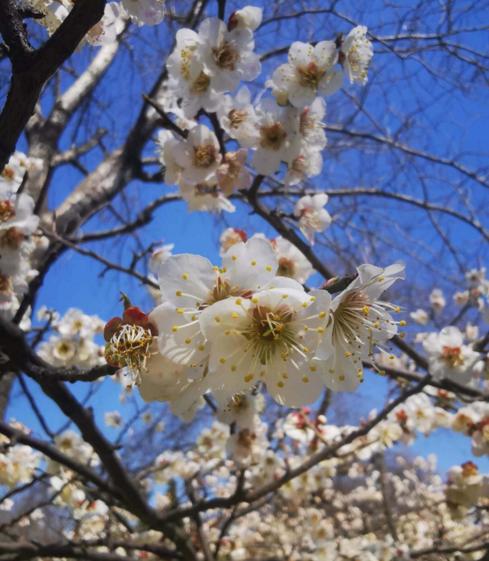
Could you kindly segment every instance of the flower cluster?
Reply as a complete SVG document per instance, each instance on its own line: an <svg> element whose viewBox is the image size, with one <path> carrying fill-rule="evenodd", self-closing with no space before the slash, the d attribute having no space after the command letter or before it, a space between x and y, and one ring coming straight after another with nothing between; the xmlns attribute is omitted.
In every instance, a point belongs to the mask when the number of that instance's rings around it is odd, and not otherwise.
<svg viewBox="0 0 489 561"><path fill-rule="evenodd" d="M110 363L133 371L144 400L169 400L180 413L194 410L203 394L210 390L221 405L226 406L238 395L253 393L262 383L277 402L291 406L298 406L315 401L324 385L336 390L353 390L363 378L363 361L372 359L374 349L382 345L397 332L397 323L390 314L399 308L380 300L380 295L403 275L403 266L393 265L384 269L365 264L358 268L358 277L334 298L325 290L306 291L291 275L294 271L294 254L284 263L284 254L291 249L279 240L273 244L261 236L256 236L245 242L235 240L223 254L221 267L216 267L203 257L187 254L166 256L158 271L161 303L148 316L133 307L126 308L123 318L112 319L106 326L106 357Z"/></svg>
<svg viewBox="0 0 489 561"><path fill-rule="evenodd" d="M28 193L18 192L25 174L30 165L28 160L22 153L15 153L11 158L0 174L0 314L8 318L12 317L19 303L19 298L27 291L28 282L38 274L31 266L31 259L37 243L32 236L38 228L39 218L34 212L34 200Z"/></svg>
<svg viewBox="0 0 489 561"><path fill-rule="evenodd" d="M343 40L319 42L316 46L304 43L294 43L289 50L289 62L279 67L266 84L272 90L272 97L261 96L253 103L251 91L244 85L237 89L241 81L253 81L261 71L260 59L254 52L254 30L261 24L262 12L260 8L248 6L234 13L226 23L216 18L204 19L197 32L184 28L177 33L175 48L168 60L169 78L159 99L165 112L174 114L181 133L178 139L173 132L165 131L158 136L160 160L165 169L165 184L178 184L182 198L188 202L190 210L235 211L234 205L227 199L236 191L248 188L252 179L246 168L247 150L252 150L251 164L258 174L265 176L278 172L284 162L284 183L290 186L320 174L323 166L322 152L327 144L323 124L326 112L326 103L322 96L334 92L341 86L344 70L352 82L365 83L372 50L364 27L357 27ZM294 211L304 235L312 242L314 232L325 230L332 219L322 208L328 200L324 195L303 198ZM220 133L219 137L204 124L198 124L193 118L203 113ZM228 142L233 145L232 151L227 150Z"/></svg>
<svg viewBox="0 0 489 561"><path fill-rule="evenodd" d="M38 319L47 322L47 326L52 332L49 339L40 344L38 354L51 365L63 367L77 366L81 368L89 368L104 363L103 348L95 340L96 336L102 332L104 324L100 318L84 314L77 309L71 308L61 317L56 312L41 308L38 313Z"/></svg>

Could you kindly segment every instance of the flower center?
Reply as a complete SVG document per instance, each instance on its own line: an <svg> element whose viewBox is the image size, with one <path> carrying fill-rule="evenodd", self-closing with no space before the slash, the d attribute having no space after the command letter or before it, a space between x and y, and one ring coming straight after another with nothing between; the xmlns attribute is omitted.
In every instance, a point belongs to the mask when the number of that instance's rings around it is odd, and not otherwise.
<svg viewBox="0 0 489 561"><path fill-rule="evenodd" d="M212 166L216 161L216 148L211 144L207 144L205 145L200 145L194 148L193 164L197 167L202 168L208 168Z"/></svg>
<svg viewBox="0 0 489 561"><path fill-rule="evenodd" d="M0 222L6 222L15 216L15 208L11 201L9 200L4 200L0 201Z"/></svg>
<svg viewBox="0 0 489 561"><path fill-rule="evenodd" d="M145 370L150 346L153 340L153 336L150 330L139 325L131 324L122 324L118 330L114 333L106 345L105 350L105 356L107 363L114 366L121 367L125 366L137 373Z"/></svg>
<svg viewBox="0 0 489 561"><path fill-rule="evenodd" d="M210 82L210 77L202 70L199 75L192 84L191 89L192 94L201 94L206 92L209 86Z"/></svg>
<svg viewBox="0 0 489 561"><path fill-rule="evenodd" d="M292 278L294 277L296 267L294 262L290 259L282 256L279 260L279 264L277 272L277 276L282 276Z"/></svg>
<svg viewBox="0 0 489 561"><path fill-rule="evenodd" d="M357 333L361 326L368 322L367 318L370 308L368 296L360 291L355 291L346 295L342 301L338 306L334 313L333 338L339 339L349 344L359 340Z"/></svg>
<svg viewBox="0 0 489 561"><path fill-rule="evenodd" d="M12 227L0 234L0 247L7 247L14 250L19 248L21 244L24 239L24 234L18 228Z"/></svg>
<svg viewBox="0 0 489 561"><path fill-rule="evenodd" d="M195 196L199 197L200 196L209 196L218 197L219 193L219 191L217 185L211 185L203 183L201 184L196 184L194 188L195 190Z"/></svg>
<svg viewBox="0 0 489 561"><path fill-rule="evenodd" d="M317 89L319 83L324 74L324 73L313 61L308 64L297 68L298 79L301 86L313 89Z"/></svg>
<svg viewBox="0 0 489 561"><path fill-rule="evenodd" d="M454 368L463 365L464 361L461 355L461 347L454 347L444 346L441 354L442 358L450 367Z"/></svg>
<svg viewBox="0 0 489 561"><path fill-rule="evenodd" d="M240 57L239 53L236 49L232 44L228 42L224 42L218 47L213 48L212 51L214 60L217 66L223 69L227 70L234 71L236 67L236 63L239 61Z"/></svg>
<svg viewBox="0 0 489 561"><path fill-rule="evenodd" d="M247 112L243 110L233 109L228 113L228 116L230 123L231 128L235 129L237 128L246 120L247 116Z"/></svg>
<svg viewBox="0 0 489 561"><path fill-rule="evenodd" d="M257 306L251 310L251 321L248 329L243 332L244 337L249 340L253 349L254 353L260 364L265 365L269 363L278 351L285 361L290 354L298 345L296 341L295 333L290 324L294 316L293 310L286 306L282 306L272 310L266 307Z"/></svg>
<svg viewBox="0 0 489 561"><path fill-rule="evenodd" d="M2 274L0 272L0 292L10 292L12 289L12 285L10 277Z"/></svg>
<svg viewBox="0 0 489 561"><path fill-rule="evenodd" d="M276 151L280 150L287 136L287 134L282 124L278 122L267 126L262 126L260 129L260 133L261 137L260 146L263 148L271 149Z"/></svg>
<svg viewBox="0 0 489 561"><path fill-rule="evenodd" d="M13 168L7 165L6 165L1 173L1 176L7 179L12 180L15 176L15 172Z"/></svg>

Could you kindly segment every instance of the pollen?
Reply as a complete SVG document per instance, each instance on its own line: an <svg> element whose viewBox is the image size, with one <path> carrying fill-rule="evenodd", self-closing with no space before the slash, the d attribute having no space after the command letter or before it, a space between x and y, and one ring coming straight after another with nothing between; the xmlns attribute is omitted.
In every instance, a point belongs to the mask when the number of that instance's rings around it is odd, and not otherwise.
<svg viewBox="0 0 489 561"><path fill-rule="evenodd" d="M267 272L272 272L273 269L272 268L270 265L267 265L265 268Z"/></svg>
<svg viewBox="0 0 489 561"><path fill-rule="evenodd" d="M322 319L326 317L326 313L325 311L321 311L319 314L319 318Z"/></svg>
<svg viewBox="0 0 489 561"><path fill-rule="evenodd" d="M221 364L225 364L226 360L224 357L220 357L219 360L219 361Z"/></svg>
<svg viewBox="0 0 489 561"><path fill-rule="evenodd" d="M303 376L302 379L302 380L304 383L308 383L309 382L309 378L307 376Z"/></svg>
<svg viewBox="0 0 489 561"><path fill-rule="evenodd" d="M247 383L253 380L254 376L254 375L250 373L250 374L245 375L244 377L244 381Z"/></svg>
<svg viewBox="0 0 489 561"><path fill-rule="evenodd" d="M175 294L177 297L181 297L182 296L182 292L181 290L177 290L175 293Z"/></svg>
<svg viewBox="0 0 489 561"><path fill-rule="evenodd" d="M278 384L276 385L280 388L283 388L285 384L283 383L285 382L280 381L276 383Z"/></svg>
<svg viewBox="0 0 489 561"><path fill-rule="evenodd" d="M234 261L236 261L238 259L236 255L232 255L231 259Z"/></svg>
<svg viewBox="0 0 489 561"><path fill-rule="evenodd" d="M181 315L184 313L184 308L178 307L180 308L176 308L176 312Z"/></svg>
<svg viewBox="0 0 489 561"><path fill-rule="evenodd" d="M192 340L191 338L186 338L185 341L186 344L191 344Z"/></svg>
<svg viewBox="0 0 489 561"><path fill-rule="evenodd" d="M214 319L216 323L220 323L221 321L221 320L220 316L215 316Z"/></svg>
<svg viewBox="0 0 489 561"><path fill-rule="evenodd" d="M187 273L183 273L181 276L182 279L184 280L188 280L189 278L189 274Z"/></svg>
<svg viewBox="0 0 489 561"><path fill-rule="evenodd" d="M317 371L317 367L312 365L309 368L309 369L311 372L315 372Z"/></svg>
<svg viewBox="0 0 489 561"><path fill-rule="evenodd" d="M179 330L179 326L175 325L173 325L172 328L172 332L177 332Z"/></svg>
<svg viewBox="0 0 489 561"><path fill-rule="evenodd" d="M256 260L252 260L251 262L251 266L253 266L253 267L257 265L257 261Z"/></svg>

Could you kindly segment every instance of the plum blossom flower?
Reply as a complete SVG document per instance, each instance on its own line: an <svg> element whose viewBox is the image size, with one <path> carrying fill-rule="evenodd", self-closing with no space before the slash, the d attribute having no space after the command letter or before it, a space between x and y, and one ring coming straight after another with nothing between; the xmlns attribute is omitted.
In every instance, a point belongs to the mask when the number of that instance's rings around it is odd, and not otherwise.
<svg viewBox="0 0 489 561"><path fill-rule="evenodd" d="M240 149L235 152L227 152L224 157L222 162L217 170L217 181L221 190L226 196L230 196L235 190L246 189L251 185L252 180L251 175L247 170L245 166L247 155L247 149Z"/></svg>
<svg viewBox="0 0 489 561"><path fill-rule="evenodd" d="M235 29L255 31L260 25L262 21L263 9L259 7L251 6L247 6L238 10L237 10L231 14L228 23L228 29L231 30Z"/></svg>
<svg viewBox="0 0 489 561"><path fill-rule="evenodd" d="M319 396L322 385L321 377L315 373L315 367L309 368L309 364L325 331L328 319L330 296L325 290L306 294L297 283L297 288L275 288L256 292L252 298L232 297L217 302L204 310L199 320L202 331L210 343L208 380L211 387L230 395L250 390L257 382L264 381L268 391L278 403L295 406L313 402Z"/></svg>
<svg viewBox="0 0 489 561"><path fill-rule="evenodd" d="M251 95L250 91L246 86L242 86L234 97L230 95L223 96L222 100L217 110L219 121L222 128L228 133L230 137L237 140L244 147L256 146L259 136L257 125L257 118L255 110L251 102Z"/></svg>
<svg viewBox="0 0 489 561"><path fill-rule="evenodd" d="M446 300L441 289L436 288L432 290L429 299L430 303L432 307L435 312L441 312L446 305Z"/></svg>
<svg viewBox="0 0 489 561"><path fill-rule="evenodd" d="M316 96L331 94L340 88L342 83L342 72L333 69L338 59L336 44L332 41L321 41L316 46L306 43L294 42L289 50L287 63L279 66L274 72L271 79L266 85L272 87L272 92L280 103L286 98L294 107L301 108L311 104Z"/></svg>
<svg viewBox="0 0 489 561"><path fill-rule="evenodd" d="M429 317L428 313L424 310L420 308L410 313L410 316L417 324L422 325L427 325L428 321L429 321Z"/></svg>
<svg viewBox="0 0 489 561"><path fill-rule="evenodd" d="M161 354L176 363L197 368L208 356L208 345L198 320L205 309L214 303L232 296L248 298L256 291L264 287L274 279L277 266L277 260L271 245L265 240L254 238L245 243L238 243L232 246L224 256L221 269L213 266L206 258L196 255L184 254L171 256L160 268L159 275L160 286L163 303L150 313L150 318L159 329L159 346Z"/></svg>
<svg viewBox="0 0 489 561"><path fill-rule="evenodd" d="M244 230L237 228L227 228L221 235L219 240L220 244L220 256L224 255L229 249L229 248L237 243L246 242L248 238L247 234Z"/></svg>
<svg viewBox="0 0 489 561"><path fill-rule="evenodd" d="M214 132L204 125L198 125L189 131L188 137L172 147L173 155L176 162L181 169L181 176L184 181L196 183L209 179L216 171L222 159L218 140Z"/></svg>
<svg viewBox="0 0 489 561"><path fill-rule="evenodd" d="M429 356L430 372L436 380L448 379L461 384L469 383L480 364L480 354L475 351L469 346L464 344L464 335L457 327L453 326L443 328L439 333L430 333L423 342L423 346Z"/></svg>
<svg viewBox="0 0 489 561"><path fill-rule="evenodd" d="M287 159L290 146L290 131L287 130L287 122L284 108L279 106L270 99L265 99L256 107L257 123L257 128L259 135L252 163L257 172L263 175L270 175L278 170L281 161Z"/></svg>
<svg viewBox="0 0 489 561"><path fill-rule="evenodd" d="M310 276L315 272L310 263L300 250L286 239L282 237L278 237L271 242L278 258L278 266L277 275L291 278L304 285Z"/></svg>
<svg viewBox="0 0 489 561"><path fill-rule="evenodd" d="M131 18L139 24L137 25L158 25L163 19L166 12L164 0L121 0L123 6Z"/></svg>
<svg viewBox="0 0 489 561"><path fill-rule="evenodd" d="M363 85L367 82L368 76L368 68L373 55L373 50L371 42L367 38L367 27L363 26L355 26L349 33L343 41L340 50L339 58L351 83L357 83Z"/></svg>
<svg viewBox="0 0 489 561"><path fill-rule="evenodd" d="M89 30L86 36L86 41L92 45L99 46L108 44L114 42L124 29L125 23L127 16L126 12L120 2L110 2L105 5L103 17L96 25Z"/></svg>
<svg viewBox="0 0 489 561"><path fill-rule="evenodd" d="M233 91L242 80L247 81L253 80L260 74L261 68L259 56L253 52L254 46L253 35L251 31L244 31L239 29L229 30L224 22L216 18L207 18L199 25L198 34L201 45L200 50L204 68L211 80L212 87L218 92Z"/></svg>
<svg viewBox="0 0 489 561"><path fill-rule="evenodd" d="M217 213L222 211L229 212L233 212L236 210L234 205L226 197L222 192L217 182L217 177L213 176L207 180L196 183L191 182L181 181L179 185L179 191L182 199L186 201L190 211L204 211Z"/></svg>
<svg viewBox="0 0 489 561"><path fill-rule="evenodd" d="M307 195L299 199L296 204L294 210L294 214L299 220L299 227L306 238L312 245L314 242L314 236L316 232L322 232L330 226L332 220L330 215L323 207L328 203L328 195L322 193L314 195Z"/></svg>
<svg viewBox="0 0 489 561"><path fill-rule="evenodd" d="M334 298L331 305L332 315L332 323L330 327L332 346L326 337L326 348L317 354L319 358L326 358L324 362L319 361L326 384L330 389L344 391L353 391L363 378L362 360L372 360L374 348L384 343L397 333L397 324L390 315L389 311L399 311L398 307L380 299L381 294L391 286L396 280L404 278L404 266L397 264L391 265L384 269L366 264L357 268L358 276L349 286Z"/></svg>
<svg viewBox="0 0 489 561"><path fill-rule="evenodd" d="M323 166L323 159L321 154L319 151L308 148L299 144L299 148L296 153L293 147L292 149L294 156L287 161L287 172L284 179L284 185L295 185L303 181L308 178L317 176L321 173Z"/></svg>

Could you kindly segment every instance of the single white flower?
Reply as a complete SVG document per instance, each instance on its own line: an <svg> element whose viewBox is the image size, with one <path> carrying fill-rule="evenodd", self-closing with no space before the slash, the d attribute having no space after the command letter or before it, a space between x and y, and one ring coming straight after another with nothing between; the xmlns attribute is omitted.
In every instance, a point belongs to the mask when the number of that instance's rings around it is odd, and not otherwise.
<svg viewBox="0 0 489 561"><path fill-rule="evenodd" d="M257 121L257 128L259 136L252 162L254 167L259 174L266 175L270 175L277 171L280 165L280 162L287 159L290 146L290 131L287 130L287 122L284 108L279 106L270 99L266 99L259 104L256 109Z"/></svg>
<svg viewBox="0 0 489 561"><path fill-rule="evenodd" d="M283 237L278 237L271 242L278 258L278 266L277 275L291 278L304 285L310 276L314 273L314 269L308 260L299 249Z"/></svg>
<svg viewBox="0 0 489 561"><path fill-rule="evenodd" d="M241 229L237 228L227 228L221 235L219 240L220 244L220 255L222 256L228 251L230 247L238 243L247 241L248 237L245 231Z"/></svg>
<svg viewBox="0 0 489 561"><path fill-rule="evenodd" d="M461 384L465 384L471 381L480 360L480 354L475 351L469 346L464 344L464 335L457 327L453 326L443 328L439 333L430 333L423 342L423 347L429 355L430 372L435 379L439 380L445 378Z"/></svg>
<svg viewBox="0 0 489 561"><path fill-rule="evenodd" d="M213 88L218 92L233 91L242 80L247 81L253 80L261 73L261 67L259 56L253 52L254 46L253 34L249 32L244 32L238 29L229 31L225 23L217 18L207 18L199 25L198 34L201 44L201 55L206 73L210 76Z"/></svg>
<svg viewBox="0 0 489 561"><path fill-rule="evenodd" d="M245 167L247 156L247 149L240 149L235 152L227 152L224 157L222 162L217 170L217 181L221 190L226 196L230 196L235 190L248 189L252 182L251 175Z"/></svg>
<svg viewBox="0 0 489 561"><path fill-rule="evenodd" d="M344 68L347 75L351 83L366 84L368 77L368 68L373 55L373 48L371 43L367 37L367 27L363 26L357 26L351 30L343 41L341 46L339 59Z"/></svg>
<svg viewBox="0 0 489 561"><path fill-rule="evenodd" d="M297 151L292 147L294 154L287 162L287 172L284 179L284 185L295 185L303 181L308 178L317 176L321 173L323 165L323 159L320 152L301 145L299 140Z"/></svg>
<svg viewBox="0 0 489 561"><path fill-rule="evenodd" d="M381 294L391 286L396 280L404 278L404 266L397 264L391 265L384 269L367 264L357 267L358 276L349 286L334 298L331 305L332 315L331 337L332 347L326 339L326 346L317 356L327 359L321 365L326 385L332 390L353 391L363 378L362 360L372 360L375 347L384 343L397 333L397 324L390 315L389 311L399 311L398 307L379 299Z"/></svg>
<svg viewBox="0 0 489 561"><path fill-rule="evenodd" d="M276 92L281 92L286 94L288 100L294 107L301 108L311 104L317 95L325 95L333 93L341 87L342 81L342 72L333 69L338 59L338 55L335 43L331 41L321 41L315 46L307 43L295 42L291 45L288 55L288 62L278 67L274 72L271 79L267 84Z"/></svg>
<svg viewBox="0 0 489 561"><path fill-rule="evenodd" d="M249 390L260 381L265 383L269 392L278 403L294 406L298 406L315 401L319 397L323 382L315 367L309 364L326 329L331 295L324 291L306 294L297 283L298 289L286 288L269 289L258 292L250 299L231 297L217 302L204 310L199 319L202 332L210 344L208 381L212 389L219 390L230 396Z"/></svg>
<svg viewBox="0 0 489 561"><path fill-rule="evenodd" d="M332 220L330 215L323 207L328 203L328 195L321 193L314 195L306 195L298 200L294 208L294 214L299 220L299 227L306 238L312 245L314 242L314 237L316 232L322 232L330 226Z"/></svg>
<svg viewBox="0 0 489 561"><path fill-rule="evenodd" d="M229 19L228 26L229 30L237 29L255 31L260 25L262 21L263 9L259 7L251 6L247 6L232 13Z"/></svg>
<svg viewBox="0 0 489 561"><path fill-rule="evenodd" d="M435 312L439 312L443 310L446 305L446 301L441 289L436 288L432 290L429 298L431 306Z"/></svg>
<svg viewBox="0 0 489 561"><path fill-rule="evenodd" d="M86 41L92 45L100 46L115 42L124 29L127 15L120 2L110 2L105 5L103 17L96 25L89 30L86 36Z"/></svg>
<svg viewBox="0 0 489 561"><path fill-rule="evenodd" d="M250 147L255 146L259 138L259 132L257 126L257 118L255 110L251 102L251 94L249 90L246 86L242 86L234 97L230 95L223 96L222 101L219 105L217 112L221 127L228 133L231 138L235 139L244 147Z"/></svg>
<svg viewBox="0 0 489 561"><path fill-rule="evenodd" d="M158 328L160 353L175 363L197 367L208 357L208 346L199 324L198 319L205 308L216 302L232 296L250 298L254 292L261 289L274 280L278 260L269 242L255 237L246 243L238 243L232 246L223 258L222 269L215 267L203 256L185 254L172 256L161 265L159 272L159 280L163 304L158 306L149 316Z"/></svg>
<svg viewBox="0 0 489 561"><path fill-rule="evenodd" d="M429 316L427 312L424 310L419 308L413 312L410 313L410 316L417 324L422 325L427 325L427 324L429 320Z"/></svg>
<svg viewBox="0 0 489 561"><path fill-rule="evenodd" d="M121 0L123 6L133 20L140 25L158 25L163 19L166 12L164 0Z"/></svg>
<svg viewBox="0 0 489 561"><path fill-rule="evenodd" d="M186 201L190 211L199 211L214 212L218 213L222 211L229 212L233 212L236 210L234 205L225 197L217 183L217 177L211 177L206 181L202 181L197 183L181 181L179 185L179 191L182 199Z"/></svg>
<svg viewBox="0 0 489 561"><path fill-rule="evenodd" d="M182 170L181 175L184 181L196 183L207 180L214 175L222 159L219 143L215 134L207 127L203 125L198 125L189 131L188 137L172 147L172 153L175 160Z"/></svg>

